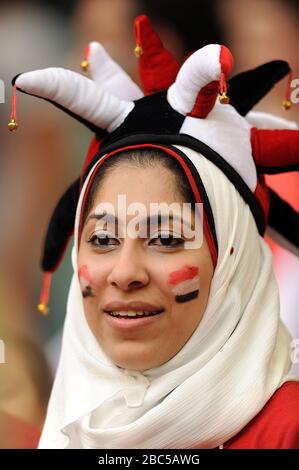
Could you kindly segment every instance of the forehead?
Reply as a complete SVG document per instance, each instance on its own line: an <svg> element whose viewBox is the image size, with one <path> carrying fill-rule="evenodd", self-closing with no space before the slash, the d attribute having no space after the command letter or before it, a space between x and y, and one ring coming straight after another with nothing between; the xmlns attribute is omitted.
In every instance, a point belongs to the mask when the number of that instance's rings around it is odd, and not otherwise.
<svg viewBox="0 0 299 470"><path fill-rule="evenodd" d="M164 202L169 203L174 202L183 203L182 197L178 189L175 175L168 169L161 166L145 167L136 167L126 164L122 164L117 167L112 169L107 173L97 189L96 189L93 206L97 205L101 202L109 201L115 204L120 194L125 195L128 203L136 202L140 202L146 205L153 202Z"/></svg>

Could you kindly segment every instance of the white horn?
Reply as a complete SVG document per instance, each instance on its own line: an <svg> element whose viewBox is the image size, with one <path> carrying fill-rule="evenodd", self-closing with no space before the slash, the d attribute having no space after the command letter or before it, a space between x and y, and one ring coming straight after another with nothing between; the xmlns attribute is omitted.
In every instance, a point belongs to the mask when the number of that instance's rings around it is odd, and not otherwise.
<svg viewBox="0 0 299 470"><path fill-rule="evenodd" d="M140 89L129 76L110 56L101 44L97 42L91 42L89 45L89 52L88 59L90 74L94 81L100 85L106 90L121 99L128 100L136 100L142 98L143 94Z"/></svg>
<svg viewBox="0 0 299 470"><path fill-rule="evenodd" d="M134 103L129 101L123 101L104 90L90 79L72 71L61 68L48 68L46 69L29 72L21 74L16 80L16 86L22 91L51 101L80 117L97 127L111 132L121 124L134 107Z"/></svg>
<svg viewBox="0 0 299 470"><path fill-rule="evenodd" d="M184 115L186 115L191 112L196 102L198 95L205 86L214 81L218 81L223 71L227 76L232 69L233 63L233 59L229 51L226 47L215 44L211 44L200 49L191 55L183 64L176 78L176 80L170 87L168 91L168 100L172 108ZM215 100L215 96L210 98Z"/></svg>

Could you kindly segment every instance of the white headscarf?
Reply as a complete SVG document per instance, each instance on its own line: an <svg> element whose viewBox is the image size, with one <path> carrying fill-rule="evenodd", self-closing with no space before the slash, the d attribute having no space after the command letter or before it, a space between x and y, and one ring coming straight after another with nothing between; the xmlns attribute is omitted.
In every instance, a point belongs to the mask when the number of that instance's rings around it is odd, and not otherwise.
<svg viewBox="0 0 299 470"><path fill-rule="evenodd" d="M269 247L259 234L251 212L233 185L215 165L194 151L183 147L178 147L191 159L202 179L213 211L219 250L218 261L212 281L208 303L203 319L184 347L169 361L160 367L142 372L120 369L106 356L90 331L84 316L82 296L77 274L78 226L83 196L92 170L85 182L77 209L72 260L74 270L68 300L61 355L39 448L97 448L101 449L128 448L215 448L239 432L263 407L276 390L287 378L291 360L290 338L279 318L279 292L272 268L272 256Z"/></svg>

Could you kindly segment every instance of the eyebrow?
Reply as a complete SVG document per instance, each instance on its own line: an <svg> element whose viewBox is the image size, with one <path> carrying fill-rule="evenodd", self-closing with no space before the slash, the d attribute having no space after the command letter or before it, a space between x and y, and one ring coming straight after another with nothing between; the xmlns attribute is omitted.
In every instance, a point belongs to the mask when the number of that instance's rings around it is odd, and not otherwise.
<svg viewBox="0 0 299 470"><path fill-rule="evenodd" d="M168 220L175 220L180 222L188 226L190 230L195 230L194 226L175 214L162 214L158 214L150 215L140 221L141 224L143 224L145 220L148 227L149 223L152 226L156 224L160 225L164 222ZM91 220L95 219L96 220L100 220L105 217L105 221L108 223L115 223L118 227L119 221L118 217L113 214L104 212L97 214L91 214L87 219L86 224Z"/></svg>

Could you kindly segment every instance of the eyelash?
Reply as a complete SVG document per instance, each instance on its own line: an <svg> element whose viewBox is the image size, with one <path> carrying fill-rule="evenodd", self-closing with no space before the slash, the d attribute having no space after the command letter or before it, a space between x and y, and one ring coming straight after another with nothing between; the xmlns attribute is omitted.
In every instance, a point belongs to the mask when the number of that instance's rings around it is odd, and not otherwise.
<svg viewBox="0 0 299 470"><path fill-rule="evenodd" d="M166 232L162 232L158 234L157 233L157 237L154 237L149 241L161 239L162 240L175 240L175 244L171 245L155 245L157 246L168 249L180 247L184 246L185 240L181 238L175 237L171 234L170 234L166 237L161 238L162 235L165 235ZM106 247L110 247L115 245L105 244L103 245L99 244L99 241L108 240L118 240L114 237L109 236L109 234L105 234L105 236L100 238L99 234L94 234L88 239L88 243L90 243L93 247L105 249ZM100 233L104 235L105 232Z"/></svg>

